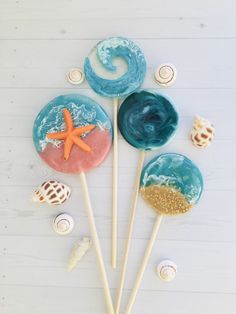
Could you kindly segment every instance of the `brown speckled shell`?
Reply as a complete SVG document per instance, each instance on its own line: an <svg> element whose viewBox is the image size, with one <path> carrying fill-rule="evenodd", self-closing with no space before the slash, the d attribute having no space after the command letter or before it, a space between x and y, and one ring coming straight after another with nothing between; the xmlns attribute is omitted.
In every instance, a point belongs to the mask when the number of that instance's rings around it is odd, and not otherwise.
<svg viewBox="0 0 236 314"><path fill-rule="evenodd" d="M204 148L208 147L211 143L214 137L215 131L215 129L212 123L209 121L205 119L198 116L197 116L194 121L193 127L191 131L190 137L192 142L194 145L195 146L199 148Z"/></svg>
<svg viewBox="0 0 236 314"><path fill-rule="evenodd" d="M34 202L38 202L42 203L45 202L49 204L50 205L59 205L63 203L70 197L70 192L71 194L70 188L66 185L58 181L53 180L49 180L42 183L40 187L34 192L33 199Z"/></svg>

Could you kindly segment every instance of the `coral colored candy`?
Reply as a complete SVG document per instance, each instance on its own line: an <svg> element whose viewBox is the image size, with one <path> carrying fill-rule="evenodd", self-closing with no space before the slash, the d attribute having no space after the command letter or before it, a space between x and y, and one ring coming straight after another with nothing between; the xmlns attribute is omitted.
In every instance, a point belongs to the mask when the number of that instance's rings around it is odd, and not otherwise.
<svg viewBox="0 0 236 314"><path fill-rule="evenodd" d="M96 102L89 98L78 94L73 94L69 95L63 95L54 99L41 110L34 123L33 134L34 143L37 151L42 159L51 167L58 171L66 173L75 173L86 172L99 165L106 157L111 147L112 141L112 125L110 120L105 112Z"/></svg>

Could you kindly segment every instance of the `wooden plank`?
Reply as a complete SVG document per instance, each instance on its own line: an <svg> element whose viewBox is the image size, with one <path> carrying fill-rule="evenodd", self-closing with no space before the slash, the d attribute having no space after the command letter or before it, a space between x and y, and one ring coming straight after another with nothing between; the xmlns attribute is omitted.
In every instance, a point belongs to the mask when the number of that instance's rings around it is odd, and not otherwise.
<svg viewBox="0 0 236 314"><path fill-rule="evenodd" d="M101 38L113 35L117 35L117 29L122 36L148 38L193 37L235 37L233 10L228 9L233 5L232 0L225 1L223 5L216 6L213 0L190 1L184 0L179 1L177 6L170 0L164 2L160 0L157 1L151 0L146 3L142 1L120 1L118 6L114 8L109 5L109 1L105 0L97 2L92 1L88 1L78 8L78 2L74 1L51 1L50 5L45 1L38 3L35 1L15 1L11 0L1 4L2 20L0 31L0 38L40 38L60 39L63 38ZM133 23L130 22L132 18Z"/></svg>
<svg viewBox="0 0 236 314"><path fill-rule="evenodd" d="M0 181L0 185L8 186L11 185L37 185L39 182L39 178L46 179L55 176L59 179L71 180L71 184L77 184L78 180L76 175L71 175L65 176L64 174L56 173L42 162L35 151L31 138L11 138L10 136L6 142L3 137L0 140L1 149L0 156L2 163L2 169ZM206 183L205 190L235 190L235 184L236 176L232 166L234 162L235 143L230 141L222 141L217 145L212 145L208 150L200 151L196 148L194 148L189 140L176 140L166 147L157 152L153 151L146 160L150 160L151 158L159 153L169 152L173 151L177 153L181 153L186 155L198 164L200 168L205 175L205 179ZM120 182L124 188L131 188L133 183L137 161L137 151L122 140L120 140L120 155L119 168L120 166ZM88 178L91 188L100 186L103 181L103 187L109 187L111 178L111 155L104 161L103 165L88 173ZM214 164L208 162L214 159ZM223 158L220 151L224 151Z"/></svg>
<svg viewBox="0 0 236 314"><path fill-rule="evenodd" d="M72 215L76 222L76 227L70 237L74 239L78 233L85 235L89 233L87 217L83 202L81 188L74 187L72 190L72 196L66 203L56 208L45 204L35 204L30 200L34 187L1 187L1 192L0 199L1 203L0 212L0 235L12 235L45 236L56 237L51 227L52 219L59 213L66 212ZM165 226L160 233L159 238L166 240L173 240L204 241L206 238L205 231L207 228L207 241L212 242L220 241L229 242L236 242L234 214L235 216L235 211L234 205L231 201L234 197L235 191L205 191L199 205L188 214L182 217L170 218L165 221ZM93 203L100 236L109 240L110 234L111 212L111 188L98 187L90 189L91 197ZM133 238L138 239L146 238L153 225L154 213L140 197L138 205L136 223ZM129 213L129 207L131 195L131 189L123 189L119 187L119 231L118 235L120 239L125 239ZM227 214L222 222L219 218L222 213L222 208L227 208Z"/></svg>
<svg viewBox="0 0 236 314"><path fill-rule="evenodd" d="M49 313L54 314L63 314L67 313L74 314L82 313L97 314L105 314L105 306L103 302L101 289L90 289L75 287L68 288L58 287L52 287L22 286L13 285L9 286L1 286L4 290L3 296L0 303L1 314L13 314L17 313L32 314L32 308L35 314ZM140 290L134 309L134 313L138 313L153 314L154 301L158 302L158 308L163 309L165 314L173 314L173 303L175 307L175 314L191 313L196 314L202 313L207 314L220 314L224 313L231 314L235 314L235 294L195 293L188 292L178 293L170 291L146 291ZM124 296L126 300L129 292L125 291ZM90 298L84 298L81 296L89 294ZM191 303L186 301L191 299ZM89 302L92 298L93 302Z"/></svg>
<svg viewBox="0 0 236 314"><path fill-rule="evenodd" d="M182 39L176 40L137 40L137 42L144 51L147 61L149 69L143 85L146 88L158 88L153 78L154 73L158 64L165 62L174 63L178 70L178 78L173 88L203 89L210 88L219 89L224 88L228 89L235 88L236 84L236 56L234 52L236 45L236 39L227 41L223 40L195 40L191 39L187 40ZM92 47L96 44L97 40L63 41L37 41L31 40L22 42L6 42L1 50L2 60L0 75L0 87L17 88L70 88L65 76L67 70L75 66L83 67L84 59L87 55ZM80 88L88 88L88 84L84 83Z"/></svg>
<svg viewBox="0 0 236 314"><path fill-rule="evenodd" d="M236 184L235 157L236 148L234 131L236 86L235 72L236 68L236 37L234 0L226 0L220 4L212 0L179 0L177 5L171 0L157 0L121 0L115 7L107 0L79 2L75 0L9 0L0 2L0 169L0 314L62 314L66 313L101 314L106 311L93 248L70 275L64 270L71 246L78 238L90 234L81 193L80 183L76 175L64 175L55 172L43 164L35 152L31 137L33 119L42 106L55 96L65 93L78 92L96 99L112 115L110 101L94 94L86 82L77 88L70 85L66 80L66 71L75 66L83 67L84 58L99 39L110 36L121 35L133 38L144 51L148 64L148 72L143 87L154 89L171 97L178 107L181 119L180 128L173 143L159 152L173 151L185 154L195 161L204 173L205 189L200 203L188 215L165 219L134 307L134 314L152 314L157 311L163 314L213 314L235 314L236 279L235 274L235 210L233 202ZM110 154L102 166L88 174L88 181L113 296L118 282L118 274L110 271L111 171L112 163ZM129 204L138 156L137 151L127 144L119 137L120 152L119 161L119 266L121 257L129 211ZM137 215L129 264L128 276L123 301L126 302L156 214L139 198ZM57 208L31 203L32 190L43 180L54 177L72 186L72 195L69 201ZM210 119L216 125L216 137L211 147L202 151L194 148L188 138L194 114L199 114ZM168 89L161 89L154 83L153 75L157 65L163 62L172 62L178 69L178 78L175 85ZM56 236L51 227L51 222L55 214L66 211L75 218L76 226L73 232L66 237ZM155 274L155 269L159 261L169 257L179 265L176 280L169 284L160 281ZM153 151L146 157L146 162L158 153Z"/></svg>
<svg viewBox="0 0 236 314"><path fill-rule="evenodd" d="M232 293L236 294L236 280L234 254L236 243L212 243L196 241L173 241L158 240L156 244L150 260L149 266L145 274L142 286L142 290L154 290L187 292L224 293ZM8 245L1 245L2 258L0 262L1 268L0 285L7 285L39 286L56 287L72 287L101 288L98 272L95 265L95 257L94 250L90 251L73 272L68 273L65 269L70 247L74 244L74 240L67 237L27 237L21 236L19 241L16 242L17 237L2 236L2 240ZM179 271L175 281L170 285L165 284L157 279L154 272L158 262L163 258L169 257L174 259L179 266ZM133 269L127 273L127 280L126 289L130 289L134 278L134 274L141 258L147 241L140 239L136 239L132 246L129 262L129 269ZM110 239L101 239L104 257L106 265L109 263L110 247ZM117 286L117 274L110 271L110 266L107 267L110 284L113 289ZM225 262L227 258L227 267L225 267ZM165 228L165 222L162 227ZM201 256L205 258L199 258Z"/></svg>
<svg viewBox="0 0 236 314"><path fill-rule="evenodd" d="M91 0L85 2L78 6L78 1L74 0L69 1L65 0L51 0L48 4L48 0L42 0L40 3L36 0L25 0L21 1L9 0L0 3L0 7L2 14L2 18L9 20L13 18L25 19L30 17L33 19L38 19L42 18L49 19L61 19L90 18L94 18L98 17L103 18L107 17L114 18L125 17L134 19L138 17L145 18L153 17L167 19L177 17L195 18L204 17L234 17L234 13L230 8L234 5L234 0L225 0L224 3L216 5L214 0L200 0L196 1L180 0L178 1L178 5L173 4L173 0L160 1L162 0L150 0L147 2L140 0L133 0L127 1L123 0L119 1L119 5L115 7L110 5L110 0L100 0L98 3Z"/></svg>
<svg viewBox="0 0 236 314"><path fill-rule="evenodd" d="M176 138L181 140L189 138L189 133L191 129L194 116L198 114L211 120L216 127L216 140L234 140L236 135L232 130L232 126L236 118L235 111L235 104L234 100L236 96L236 90L232 90L226 91L221 89L213 90L188 90L188 91L180 89L156 90L149 91L159 92L171 98L175 103L180 115L180 123ZM111 100L97 96L92 90L62 89L51 90L43 89L40 92L36 89L28 90L16 89L14 93L9 90L0 89L0 95L2 103L0 121L0 137L31 137L33 122L40 109L52 99L58 95L77 92L92 98L102 105L112 118L112 107ZM222 118L227 116L227 124L222 123ZM20 123L21 127L17 127Z"/></svg>

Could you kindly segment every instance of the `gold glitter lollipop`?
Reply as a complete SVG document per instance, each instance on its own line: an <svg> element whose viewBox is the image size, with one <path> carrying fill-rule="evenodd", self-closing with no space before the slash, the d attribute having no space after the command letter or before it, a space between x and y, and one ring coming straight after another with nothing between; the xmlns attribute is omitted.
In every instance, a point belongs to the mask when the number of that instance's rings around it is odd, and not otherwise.
<svg viewBox="0 0 236 314"><path fill-rule="evenodd" d="M203 188L203 182L201 173L199 170L189 159L182 155L176 154L163 154L150 161L144 168L142 172L140 186L140 191L142 196L145 200L158 214L148 243L143 258L141 265L137 274L136 279L124 314L129 314L131 311L147 265L150 256L159 230L162 219L164 215L176 215L185 213L191 209L198 201L201 195Z"/></svg>
<svg viewBox="0 0 236 314"><path fill-rule="evenodd" d="M141 194L146 201L160 214L165 215L175 215L189 211L192 207L192 206L186 199L181 192L174 188L168 188L170 187L152 185L145 188L141 188Z"/></svg>

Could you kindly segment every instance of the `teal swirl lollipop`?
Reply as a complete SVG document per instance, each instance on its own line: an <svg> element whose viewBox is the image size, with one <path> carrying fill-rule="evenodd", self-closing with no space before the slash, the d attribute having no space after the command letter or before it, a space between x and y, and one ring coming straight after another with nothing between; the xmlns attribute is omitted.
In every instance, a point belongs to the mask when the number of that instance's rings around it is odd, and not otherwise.
<svg viewBox="0 0 236 314"><path fill-rule="evenodd" d="M112 264L113 268L116 268L117 251L117 200L118 164L118 137L117 122L118 100L120 98L128 95L138 89L143 82L146 71L146 60L140 48L132 41L123 37L112 37L101 41L92 49L89 55L85 60L84 65L84 71L86 79L93 90L98 94L105 97L113 98L114 121L113 152L113 193L112 226Z"/></svg>
<svg viewBox="0 0 236 314"><path fill-rule="evenodd" d="M141 195L150 206L159 214L155 223L140 267L124 314L128 314L130 313L143 277L151 252L157 236L162 219L164 215L176 215L188 212L200 199L203 189L203 179L200 171L194 163L183 155L172 153L163 154L152 159L143 169L140 182L140 187Z"/></svg>
<svg viewBox="0 0 236 314"><path fill-rule="evenodd" d="M136 92L127 97L120 107L118 115L118 125L121 133L127 142L140 151L140 154L135 183L133 196L131 204L129 225L122 264L120 281L117 294L116 305L116 311L119 312L124 284L132 233L139 190L139 182L146 151L162 148L168 144L173 138L176 132L178 125L178 114L174 106L170 100L163 96L158 94L145 91Z"/></svg>

